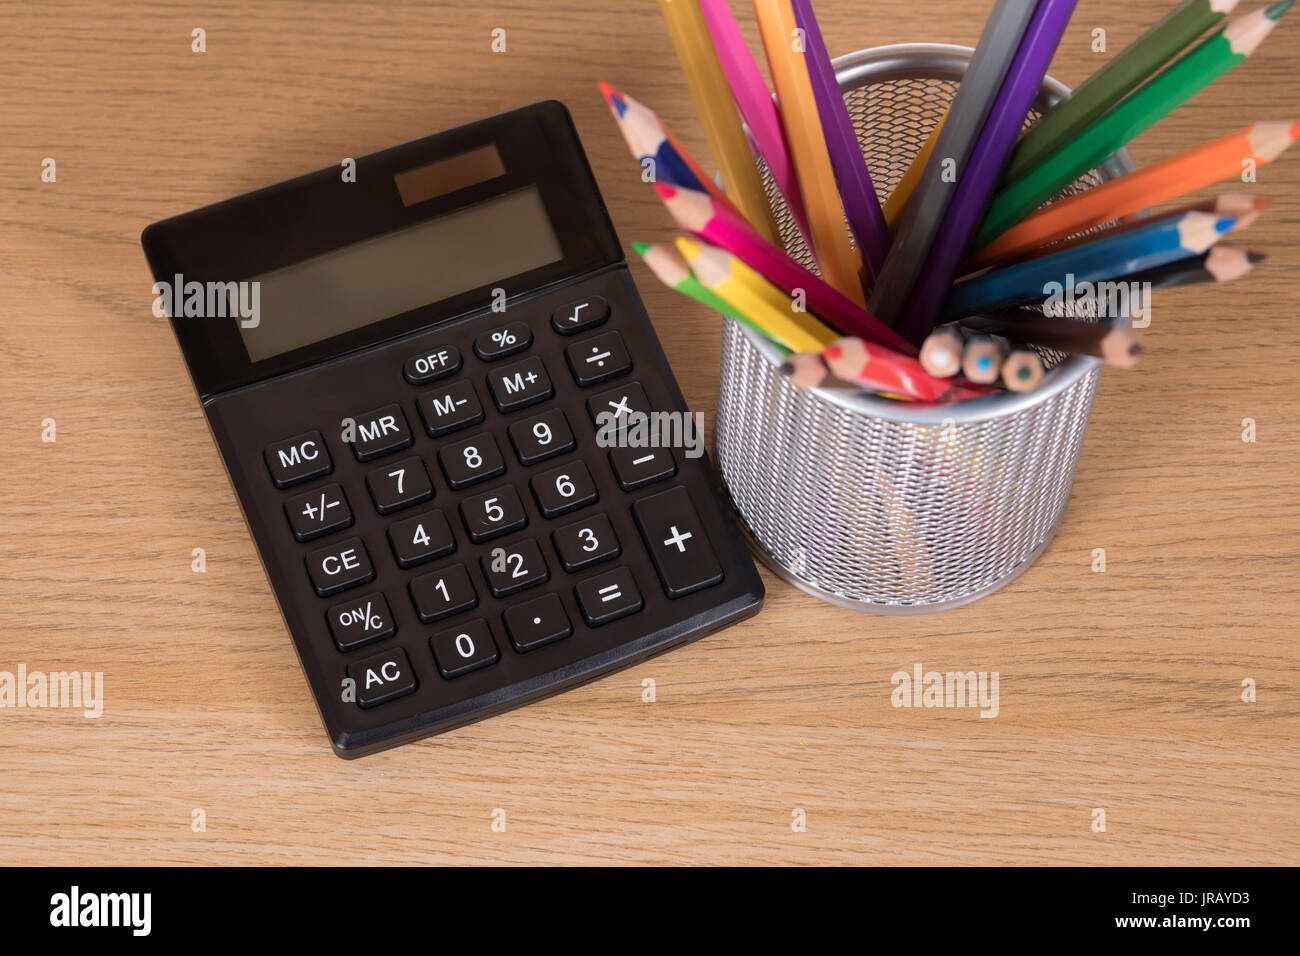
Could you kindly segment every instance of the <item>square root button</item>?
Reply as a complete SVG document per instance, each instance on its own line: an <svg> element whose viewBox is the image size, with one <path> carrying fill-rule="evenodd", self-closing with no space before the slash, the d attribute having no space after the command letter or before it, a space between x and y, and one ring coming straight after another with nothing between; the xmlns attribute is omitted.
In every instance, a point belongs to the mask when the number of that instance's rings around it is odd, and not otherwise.
<svg viewBox="0 0 1300 956"><path fill-rule="evenodd" d="M723 581L723 570L705 535L700 519L685 488L680 486L639 500L632 507L633 514L668 598L680 598Z"/></svg>

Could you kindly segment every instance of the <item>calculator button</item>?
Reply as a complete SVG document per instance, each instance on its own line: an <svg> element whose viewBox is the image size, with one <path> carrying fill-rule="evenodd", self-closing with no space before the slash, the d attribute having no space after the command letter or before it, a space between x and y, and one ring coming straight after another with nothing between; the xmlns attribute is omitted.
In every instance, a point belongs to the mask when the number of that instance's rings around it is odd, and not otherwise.
<svg viewBox="0 0 1300 956"><path fill-rule="evenodd" d="M405 651L397 647L350 664L347 669L348 676L355 682L357 704L363 708L369 708L413 693L417 688L417 681Z"/></svg>
<svg viewBox="0 0 1300 956"><path fill-rule="evenodd" d="M332 471L332 463L320 432L312 431L273 443L265 448L264 457L276 487L285 488L313 478L328 474Z"/></svg>
<svg viewBox="0 0 1300 956"><path fill-rule="evenodd" d="M455 346L440 346L433 349L421 352L408 358L403 367L403 375L407 381L413 385L423 385L456 373L462 366L461 352Z"/></svg>
<svg viewBox="0 0 1300 956"><path fill-rule="evenodd" d="M529 483L543 517L552 518L595 502L598 498L596 487L586 466L582 461L575 461L534 476Z"/></svg>
<svg viewBox="0 0 1300 956"><path fill-rule="evenodd" d="M342 488L337 484L332 484L289 498L285 503L284 508L295 537L300 543L352 525L353 517Z"/></svg>
<svg viewBox="0 0 1300 956"><path fill-rule="evenodd" d="M579 571L595 564L615 558L621 553L621 547L607 517L602 514L595 514L584 520L563 526L552 533L552 540L565 570L570 573Z"/></svg>
<svg viewBox="0 0 1300 956"><path fill-rule="evenodd" d="M503 413L517 410L545 400L553 396L554 391L544 365L539 357L533 356L493 372L488 377L488 384L496 406Z"/></svg>
<svg viewBox="0 0 1300 956"><path fill-rule="evenodd" d="M451 445L443 446L438 452L438 459L450 487L457 490L504 473L506 469L500 450L492 434L484 432Z"/></svg>
<svg viewBox="0 0 1300 956"><path fill-rule="evenodd" d="M508 484L479 495L465 499L459 505L462 518L472 541L480 543L506 533L522 529L527 526L527 517L515 489Z"/></svg>
<svg viewBox="0 0 1300 956"><path fill-rule="evenodd" d="M467 622L464 626L439 632L430 638L430 645L438 668L443 677L450 679L461 676L494 663L499 659L499 653L486 621L480 618Z"/></svg>
<svg viewBox="0 0 1300 956"><path fill-rule="evenodd" d="M485 331L476 338L474 344L475 354L484 361L492 361L526 350L532 343L532 334L530 329L524 322L514 322L503 326Z"/></svg>
<svg viewBox="0 0 1300 956"><path fill-rule="evenodd" d="M566 417L561 409L555 408L535 417L512 423L507 430L521 464L531 465L574 449L575 441Z"/></svg>
<svg viewBox="0 0 1300 956"><path fill-rule="evenodd" d="M584 617L589 626L597 627L642 610L644 603L627 568L621 567L586 580L575 587L575 594Z"/></svg>
<svg viewBox="0 0 1300 956"><path fill-rule="evenodd" d="M679 486L637 501L632 509L637 524L667 595L671 598L679 598L723 581L723 570L710 546L697 513L685 488Z"/></svg>
<svg viewBox="0 0 1300 956"><path fill-rule="evenodd" d="M310 552L306 558L307 569L316 593L323 597L369 581L375 576L366 548L359 537L352 537Z"/></svg>
<svg viewBox="0 0 1300 956"><path fill-rule="evenodd" d="M572 625L562 606L559 596L555 594L548 594L508 608L502 615L511 643L517 651L523 653L569 637L572 633Z"/></svg>
<svg viewBox="0 0 1300 956"><path fill-rule="evenodd" d="M354 438L352 448L357 460L365 462L410 446L414 440L400 406L392 404L382 408L356 416L354 420Z"/></svg>
<svg viewBox="0 0 1300 956"><path fill-rule="evenodd" d="M430 623L474 607L478 604L478 598L464 565L455 564L417 576L409 582L408 588L415 610L423 623Z"/></svg>
<svg viewBox="0 0 1300 956"><path fill-rule="evenodd" d="M459 380L443 388L420 395L417 401L417 408L429 437L439 437L480 422L484 417L484 412L472 384L467 380Z"/></svg>
<svg viewBox="0 0 1300 956"><path fill-rule="evenodd" d="M561 334L569 335L595 327L607 320L610 314L609 303L602 296L591 296L585 299L565 304L554 311L551 320L552 327Z"/></svg>
<svg viewBox="0 0 1300 956"><path fill-rule="evenodd" d="M401 567L408 568L453 552L456 547L456 542L444 515L441 510L433 510L396 523L389 527L388 536L395 557Z"/></svg>
<svg viewBox="0 0 1300 956"><path fill-rule="evenodd" d="M566 359L577 383L581 386L589 386L628 372L633 366L620 332L611 331L569 346L565 351Z"/></svg>
<svg viewBox="0 0 1300 956"><path fill-rule="evenodd" d="M509 546L493 548L481 557L481 566L489 587L495 597L504 597L549 580L549 573L536 540L524 539Z"/></svg>
<svg viewBox="0 0 1300 956"><path fill-rule="evenodd" d="M389 514L429 499L435 494L423 462L419 457L413 456L375 469L366 475L365 481L377 511L381 514Z"/></svg>
<svg viewBox="0 0 1300 956"><path fill-rule="evenodd" d="M610 462L621 488L625 491L631 491L671 477L677 473L677 467L671 452L665 449L622 447L610 451Z"/></svg>
<svg viewBox="0 0 1300 956"><path fill-rule="evenodd" d="M614 424L621 428L626 425L628 416L632 414L641 415L650 415L651 408L644 391L638 382L632 381L614 389L606 390L591 397L587 402L588 411L597 426L602 426L606 420L600 416L605 415L617 416Z"/></svg>
<svg viewBox="0 0 1300 956"><path fill-rule="evenodd" d="M382 593L376 591L333 606L327 612L328 625L338 649L345 652L353 650L370 643L393 635L397 629L387 602Z"/></svg>

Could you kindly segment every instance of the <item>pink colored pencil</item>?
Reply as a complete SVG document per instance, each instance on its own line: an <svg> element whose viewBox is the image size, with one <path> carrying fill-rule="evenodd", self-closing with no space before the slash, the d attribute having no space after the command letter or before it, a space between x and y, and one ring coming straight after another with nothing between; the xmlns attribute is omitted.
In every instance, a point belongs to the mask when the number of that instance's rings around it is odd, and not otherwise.
<svg viewBox="0 0 1300 956"><path fill-rule="evenodd" d="M791 295L803 289L809 310L844 334L860 337L908 356L918 355L918 348L823 280L803 267L780 248L757 233L748 222L719 205L706 193L656 182L654 187L679 225L699 237L729 252Z"/></svg>
<svg viewBox="0 0 1300 956"><path fill-rule="evenodd" d="M744 38L726 0L699 0L720 62L736 103L749 129L753 142L781 192L795 222L809 249L813 247L802 198L787 149L784 130L770 91Z"/></svg>

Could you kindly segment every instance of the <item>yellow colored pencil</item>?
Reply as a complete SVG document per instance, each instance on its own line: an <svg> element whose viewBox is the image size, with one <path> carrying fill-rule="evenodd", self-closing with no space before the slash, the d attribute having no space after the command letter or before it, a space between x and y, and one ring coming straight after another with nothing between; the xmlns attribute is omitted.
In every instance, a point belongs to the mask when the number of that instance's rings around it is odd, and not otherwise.
<svg viewBox="0 0 1300 956"><path fill-rule="evenodd" d="M838 338L838 334L810 314L795 310L790 297L772 285L734 256L719 248L692 238L678 237L676 243L698 281L718 296L746 315L750 321L779 343L795 352L811 351L817 352Z"/></svg>
<svg viewBox="0 0 1300 956"><path fill-rule="evenodd" d="M793 47L798 25L789 0L752 0L787 136L792 165L804 200L816 258L826 280L848 298L865 308L865 297L860 276L863 269L861 257L851 241L803 53Z"/></svg>
<svg viewBox="0 0 1300 956"><path fill-rule="evenodd" d="M698 0L659 0L659 5L712 153L720 171L726 193L748 221L769 240L779 241L779 235L754 157L728 84L711 41L711 37Z"/></svg>
<svg viewBox="0 0 1300 956"><path fill-rule="evenodd" d="M909 201L919 181L947 117L947 109L940 117L931 133L882 207L886 222L891 232L895 232L901 222Z"/></svg>

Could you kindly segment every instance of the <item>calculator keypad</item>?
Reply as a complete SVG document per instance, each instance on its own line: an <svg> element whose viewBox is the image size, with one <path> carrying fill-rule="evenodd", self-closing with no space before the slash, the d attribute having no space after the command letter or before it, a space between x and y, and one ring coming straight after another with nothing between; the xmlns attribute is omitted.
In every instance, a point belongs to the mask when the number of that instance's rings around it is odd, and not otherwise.
<svg viewBox="0 0 1300 956"><path fill-rule="evenodd" d="M670 448L633 446L629 417L676 404L650 358L641 364L644 343L610 321L618 315L606 296L589 294L526 316L481 316L460 333L448 326L429 334L427 345L394 346L387 386L356 389L371 401L339 401L317 417L297 417L275 432L292 436L260 445L279 510L279 534L298 551L297 575L315 607L311 652L303 652L299 624L292 623L302 653L335 655L337 676L355 681L355 694L343 703L367 727L455 707L543 672L576 673L574 666L671 623L671 609L686 603L681 619L708 614L717 601L691 604L689 597L724 582L720 560L691 496L716 508L698 469ZM338 711L338 694L312 678L324 711Z"/></svg>

